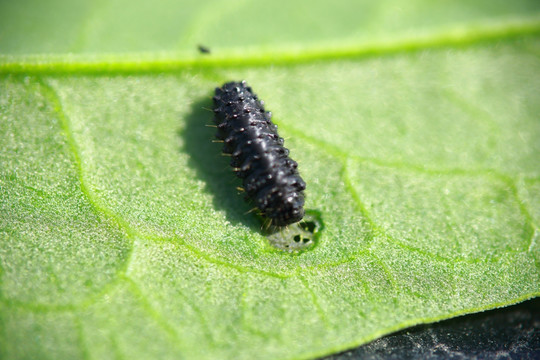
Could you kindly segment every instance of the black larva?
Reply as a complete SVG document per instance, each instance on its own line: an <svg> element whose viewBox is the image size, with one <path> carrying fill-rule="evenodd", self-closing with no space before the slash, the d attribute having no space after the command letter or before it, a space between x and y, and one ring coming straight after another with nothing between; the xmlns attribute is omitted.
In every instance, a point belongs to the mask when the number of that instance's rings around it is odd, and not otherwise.
<svg viewBox="0 0 540 360"><path fill-rule="evenodd" d="M213 99L214 105L215 120L218 130L216 137L224 142L223 152L232 155L231 166L235 169L237 176L243 179L243 188L247 194L246 199L253 201L263 216L267 217L274 226L283 226L300 221L304 215L304 195L305 183L300 176L297 170L297 163L288 157L289 151L283 145L283 139L277 135L277 126L271 122L271 112L265 112L263 104L247 85L245 81L225 83L221 88L216 88Z"/></svg>

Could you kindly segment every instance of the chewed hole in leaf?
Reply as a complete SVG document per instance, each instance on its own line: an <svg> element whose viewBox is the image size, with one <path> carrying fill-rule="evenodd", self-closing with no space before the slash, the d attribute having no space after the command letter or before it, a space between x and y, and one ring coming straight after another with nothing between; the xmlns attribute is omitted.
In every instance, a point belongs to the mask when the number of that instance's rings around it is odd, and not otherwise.
<svg viewBox="0 0 540 360"><path fill-rule="evenodd" d="M291 253L299 253L304 251L313 249L318 242L320 233L322 229L322 223L320 215L314 211L309 211L301 222L289 225L285 227L271 227L267 236L270 243L275 248Z"/></svg>
<svg viewBox="0 0 540 360"><path fill-rule="evenodd" d="M314 221L303 221L299 223L299 226L305 231L312 233L314 233L315 230L317 225L316 224Z"/></svg>

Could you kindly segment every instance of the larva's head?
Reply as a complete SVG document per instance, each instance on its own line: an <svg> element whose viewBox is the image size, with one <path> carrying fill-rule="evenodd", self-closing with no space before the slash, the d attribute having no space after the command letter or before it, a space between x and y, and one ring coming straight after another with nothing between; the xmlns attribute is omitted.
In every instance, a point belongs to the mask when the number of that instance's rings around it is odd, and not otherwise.
<svg viewBox="0 0 540 360"><path fill-rule="evenodd" d="M304 207L304 196L302 192L295 191L285 195L285 196L272 214L268 214L272 221L272 224L276 226L285 226L302 220L305 214Z"/></svg>

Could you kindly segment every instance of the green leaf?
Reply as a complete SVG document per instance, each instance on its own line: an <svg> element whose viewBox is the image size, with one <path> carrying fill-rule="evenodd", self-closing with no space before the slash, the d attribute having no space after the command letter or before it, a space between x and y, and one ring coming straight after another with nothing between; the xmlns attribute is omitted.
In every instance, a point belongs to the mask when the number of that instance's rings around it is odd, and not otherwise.
<svg viewBox="0 0 540 360"><path fill-rule="evenodd" d="M419 1L342 2L331 6L324 2L255 2L241 1L140 3L131 1L94 2L58 1L28 1L0 3L0 321L0 350L2 358L137 358L310 358L343 350L408 326L515 303L540 294L540 120L540 6L537 1L455 1L447 4ZM300 253L287 253L273 247L235 188L238 184L213 137L210 95L224 81L246 79L271 110L308 186L306 208L322 222L315 247ZM210 47L211 55L197 54L198 43Z"/></svg>

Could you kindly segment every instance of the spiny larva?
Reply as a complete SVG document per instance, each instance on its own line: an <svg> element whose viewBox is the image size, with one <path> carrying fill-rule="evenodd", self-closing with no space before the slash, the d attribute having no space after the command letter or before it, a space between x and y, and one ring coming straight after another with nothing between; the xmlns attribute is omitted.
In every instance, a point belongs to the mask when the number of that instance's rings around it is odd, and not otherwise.
<svg viewBox="0 0 540 360"><path fill-rule="evenodd" d="M283 226L300 221L304 216L304 192L306 185L297 170L298 163L288 157L289 151L283 146L284 140L277 134L277 127L271 120L271 113L265 111L263 103L246 83L246 81L225 83L221 88L216 88L213 99L215 116L214 120L218 129L216 137L224 142L223 152L232 156L231 165L239 178L243 179L243 188L247 194L246 199L254 202L262 215L270 220L272 225Z"/></svg>

